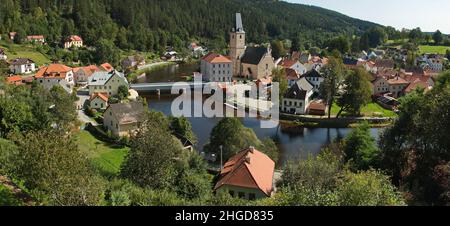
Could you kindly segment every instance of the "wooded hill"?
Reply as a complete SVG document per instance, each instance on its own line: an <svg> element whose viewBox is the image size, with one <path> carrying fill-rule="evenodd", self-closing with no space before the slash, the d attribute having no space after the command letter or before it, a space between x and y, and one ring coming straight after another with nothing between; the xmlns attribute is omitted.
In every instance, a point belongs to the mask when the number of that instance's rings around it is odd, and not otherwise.
<svg viewBox="0 0 450 226"><path fill-rule="evenodd" d="M0 7L0 33L6 34L11 31L17 31L19 36L33 35L40 34L45 35L49 44L58 44L65 35L77 34L82 36L87 45L95 46L100 40L104 39L114 42L120 49L135 49L145 51L162 51L167 44L176 47L186 46L188 42L194 40L201 41L210 47L219 49L226 47L227 34L234 24L234 13L239 12L243 13L243 21L248 37L247 42L261 43L275 38L282 39L290 39L299 38L306 47L320 44L336 34L358 35L377 24L351 18L342 14L321 8L272 0L123 0L2 0Z"/></svg>

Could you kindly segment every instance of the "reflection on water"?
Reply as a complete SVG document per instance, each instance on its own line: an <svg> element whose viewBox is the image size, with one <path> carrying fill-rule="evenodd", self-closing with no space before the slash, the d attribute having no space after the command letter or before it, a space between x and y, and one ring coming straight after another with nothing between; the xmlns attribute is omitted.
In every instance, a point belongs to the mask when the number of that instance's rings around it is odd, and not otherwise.
<svg viewBox="0 0 450 226"><path fill-rule="evenodd" d="M194 71L195 72L199 71L199 65L197 64L182 64L180 65L172 65L163 67L157 70L156 70L146 73L146 76L138 79L138 83L147 83L168 82L175 82L186 81L186 77L188 76L192 76Z"/></svg>
<svg viewBox="0 0 450 226"><path fill-rule="evenodd" d="M294 133L283 132L281 128L264 129L260 128L260 119L247 117L245 118L241 118L242 123L247 127L253 129L256 134L260 139L269 138L273 139L277 144L280 150L280 163L284 163L288 160L298 158L306 158L309 154L316 155L325 146L334 140L344 138L352 129L347 128L343 129L329 128L306 128L300 129ZM196 148L201 151L204 145L208 142L210 134L213 128L220 120L220 118L188 118L192 125L194 133L197 135L199 141ZM172 96L146 96L151 110L160 111L167 115L171 115L171 101L175 98ZM371 129L372 135L377 139L381 129Z"/></svg>

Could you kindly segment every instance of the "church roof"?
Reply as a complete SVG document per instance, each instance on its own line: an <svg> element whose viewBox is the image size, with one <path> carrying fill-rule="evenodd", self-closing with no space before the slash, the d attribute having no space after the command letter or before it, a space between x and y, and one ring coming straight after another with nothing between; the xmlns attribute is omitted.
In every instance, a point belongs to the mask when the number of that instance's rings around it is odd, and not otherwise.
<svg viewBox="0 0 450 226"><path fill-rule="evenodd" d="M256 65L260 62L267 52L267 48L265 47L247 47L243 56L241 60L241 63Z"/></svg>

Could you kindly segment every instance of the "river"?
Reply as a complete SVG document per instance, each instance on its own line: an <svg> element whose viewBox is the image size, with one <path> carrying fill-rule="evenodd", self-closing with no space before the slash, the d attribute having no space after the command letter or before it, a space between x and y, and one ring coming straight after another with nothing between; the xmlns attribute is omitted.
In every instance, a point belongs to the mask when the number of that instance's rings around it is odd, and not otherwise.
<svg viewBox="0 0 450 226"><path fill-rule="evenodd" d="M304 128L294 133L286 132L278 128L268 129L262 129L260 126L260 119L246 117L240 119L245 126L252 129L260 139L269 138L273 139L279 147L280 153L280 163L282 164L289 160L306 157L310 154L315 155L319 153L321 149L336 139L341 139L348 135L353 130L349 128ZM183 76L190 75L193 71L198 70L198 66L192 65L183 65L178 67L173 65L166 68L148 73L146 77L141 82L183 81ZM210 134L215 125L220 121L220 118L188 118L198 139L197 150L202 151L203 146L208 142ZM174 96L166 95L159 96L153 95L145 95L149 104L149 109L162 112L167 115L171 115L171 106ZM371 135L377 139L382 129L375 128L371 130Z"/></svg>

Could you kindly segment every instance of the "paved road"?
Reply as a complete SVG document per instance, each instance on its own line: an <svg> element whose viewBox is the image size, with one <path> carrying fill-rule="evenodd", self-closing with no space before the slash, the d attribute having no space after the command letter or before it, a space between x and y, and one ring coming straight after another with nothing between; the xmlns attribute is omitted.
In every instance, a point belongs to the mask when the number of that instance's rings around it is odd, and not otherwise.
<svg viewBox="0 0 450 226"><path fill-rule="evenodd" d="M89 101L89 96L87 95L80 95L80 94L76 96L79 98L77 105L78 119L82 122L88 124L86 123L90 123L94 126L98 126L98 123L85 114L84 110L84 105L87 104L88 99Z"/></svg>

